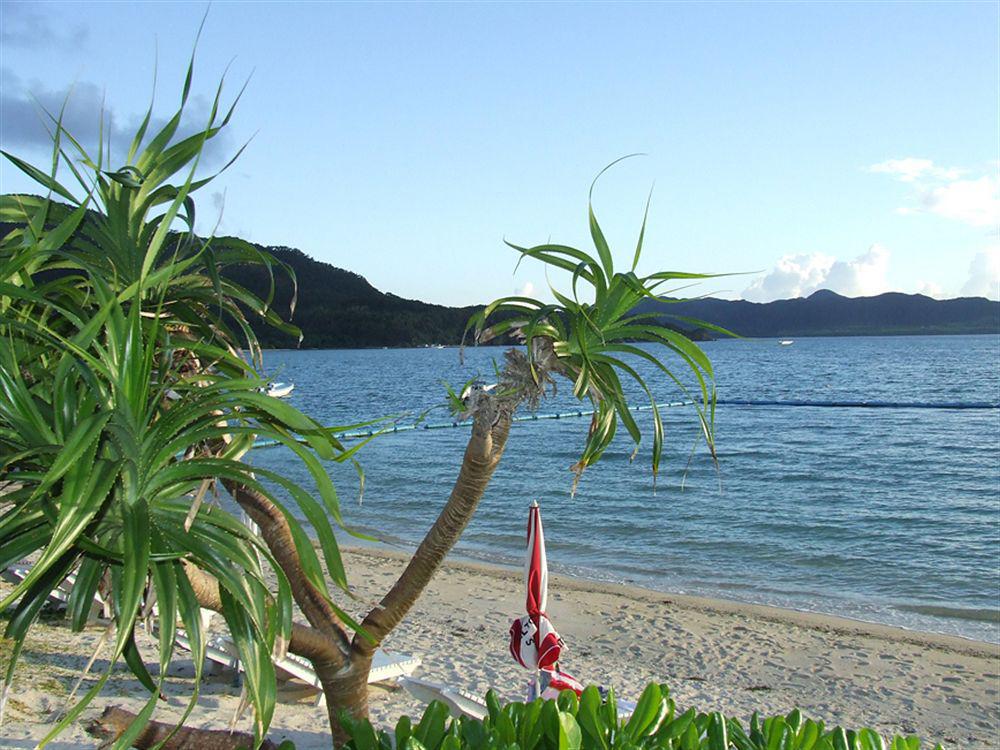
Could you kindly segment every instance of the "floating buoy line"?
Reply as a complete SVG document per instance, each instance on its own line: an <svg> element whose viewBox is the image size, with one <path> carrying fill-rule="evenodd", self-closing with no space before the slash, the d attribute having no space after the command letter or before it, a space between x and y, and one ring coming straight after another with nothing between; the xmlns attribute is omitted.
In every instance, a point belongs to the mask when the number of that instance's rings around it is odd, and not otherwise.
<svg viewBox="0 0 1000 750"><path fill-rule="evenodd" d="M990 402L914 402L829 400L831 401L718 399L715 403L720 406L753 407L800 407L823 408L971 410L1000 410L1000 403ZM381 434L389 434L421 430L433 430L469 427L472 421L455 421L436 423L415 423L362 431L334 433L333 437L339 440L347 440L368 438ZM527 415L513 418L514 423L566 419L593 416L594 410L577 410L557 413ZM695 401L689 400L656 404L658 409L675 408L694 405ZM253 448L267 448L282 445L279 441L269 440L255 443ZM650 411L653 406L631 406L630 411Z"/></svg>
<svg viewBox="0 0 1000 750"><path fill-rule="evenodd" d="M817 407L822 408L862 408L895 409L927 409L950 410L992 410L1000 409L1000 403L988 402L905 402L883 401L851 401L847 400L837 401L764 400L720 399L716 403L720 405L741 406Z"/></svg>

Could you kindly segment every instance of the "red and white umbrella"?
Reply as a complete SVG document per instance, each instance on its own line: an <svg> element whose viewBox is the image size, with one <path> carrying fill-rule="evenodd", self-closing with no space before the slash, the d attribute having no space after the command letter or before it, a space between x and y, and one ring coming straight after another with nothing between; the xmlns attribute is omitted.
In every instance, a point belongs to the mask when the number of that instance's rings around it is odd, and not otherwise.
<svg viewBox="0 0 1000 750"><path fill-rule="evenodd" d="M530 670L552 670L559 658L564 643L547 617L546 610L548 575L544 537L538 502L533 502L530 508L527 530L527 542L524 573L526 589L526 615L513 621L510 630L510 653L519 664Z"/></svg>

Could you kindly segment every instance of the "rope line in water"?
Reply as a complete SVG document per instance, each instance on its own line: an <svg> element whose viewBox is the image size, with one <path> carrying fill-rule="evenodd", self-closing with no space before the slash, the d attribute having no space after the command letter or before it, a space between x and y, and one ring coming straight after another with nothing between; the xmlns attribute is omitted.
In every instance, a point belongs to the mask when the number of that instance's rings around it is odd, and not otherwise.
<svg viewBox="0 0 1000 750"><path fill-rule="evenodd" d="M817 407L822 408L867 408L900 409L977 410L1000 409L1000 403L984 402L904 402L882 401L818 401L719 399L717 405L744 406Z"/></svg>
<svg viewBox="0 0 1000 750"><path fill-rule="evenodd" d="M917 409L956 410L1000 410L1000 403L986 402L903 402L881 401L819 401L785 400L717 399L716 404L722 406L806 407L821 408ZM395 425L391 428L334 434L338 440L363 439L380 433L387 434L420 430L432 430L465 427L471 425L471 421L457 421L429 424ZM514 418L512 422L524 422L593 416L594 410L579 410L567 412L546 414L533 414ZM695 401L680 401L657 404L657 408L673 408L694 405ZM280 445L279 441L262 441L254 444L253 448L266 448ZM653 406L631 406L630 411L649 411Z"/></svg>

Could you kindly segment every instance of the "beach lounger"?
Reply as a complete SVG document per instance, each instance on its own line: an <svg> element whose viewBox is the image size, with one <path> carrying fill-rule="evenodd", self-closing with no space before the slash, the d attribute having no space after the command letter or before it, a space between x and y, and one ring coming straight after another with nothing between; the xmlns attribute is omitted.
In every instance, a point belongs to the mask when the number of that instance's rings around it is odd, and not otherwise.
<svg viewBox="0 0 1000 750"><path fill-rule="evenodd" d="M71 590L76 581L76 572L69 574L59 585L49 593L48 604L53 607L61 610L66 608ZM0 577L13 584L19 584L27 575L30 570L31 565L12 565L0 571ZM99 594L95 593L91 614L91 620L102 616L108 617L108 604Z"/></svg>
<svg viewBox="0 0 1000 750"><path fill-rule="evenodd" d="M400 654L390 654L380 649L375 652L368 678L369 684L394 681L402 677L412 674L421 664L421 658ZM284 657L272 659L278 678L285 680L295 679L320 692L318 702L322 700L322 685L308 660L295 654L287 653ZM229 669L241 670L237 649L234 642L226 635L218 634L208 638L206 646L206 659ZM174 641L184 649L190 650L190 643L183 633L179 632Z"/></svg>
<svg viewBox="0 0 1000 750"><path fill-rule="evenodd" d="M489 713L485 700L467 691L438 683L405 676L400 678L399 684L417 699L427 703L436 700L443 702L448 706L452 715L456 717L463 715L479 720L483 719Z"/></svg>
<svg viewBox="0 0 1000 750"><path fill-rule="evenodd" d="M479 720L483 719L488 713L487 705L484 699L474 694L459 688L406 676L399 679L399 684L419 700L429 704L432 700L441 701L448 706L453 716L457 717L463 715ZM636 702L619 699L616 702L619 718L629 718L635 709Z"/></svg>

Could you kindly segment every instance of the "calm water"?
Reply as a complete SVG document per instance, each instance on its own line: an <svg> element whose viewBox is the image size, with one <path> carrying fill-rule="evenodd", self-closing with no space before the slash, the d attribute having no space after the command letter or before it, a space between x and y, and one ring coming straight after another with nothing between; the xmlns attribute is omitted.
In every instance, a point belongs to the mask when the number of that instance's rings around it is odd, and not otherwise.
<svg viewBox="0 0 1000 750"><path fill-rule="evenodd" d="M520 561L527 505L536 498L542 506L551 567L562 572L659 588L829 613L1000 642L1000 411L754 407L719 406L717 413L718 470L699 441L693 411L686 406L666 412L666 451L655 493L646 452L629 465L630 443L620 439L584 477L574 500L570 470L587 433L587 418L517 423L491 486L457 550L466 556L504 562ZM1000 336L798 339L792 347L762 340L712 342L702 345L715 365L720 398L751 399L938 401L1000 401ZM296 383L292 403L326 424L345 424L384 415L405 415L402 423L443 401L442 379L458 386L477 373L489 380L499 348L468 349L463 366L453 349L284 351L267 353L265 364L277 379ZM397 544L415 544L445 502L461 460L467 428L391 433L372 442L360 454L368 477L363 505L356 502L357 480L350 467L332 467L348 522ZM253 461L307 480L283 449L255 450ZM577 409L567 382L557 397L542 404L541 413ZM660 385L659 400L678 400L676 388L648 373ZM427 416L431 424L451 421L443 407Z"/></svg>

